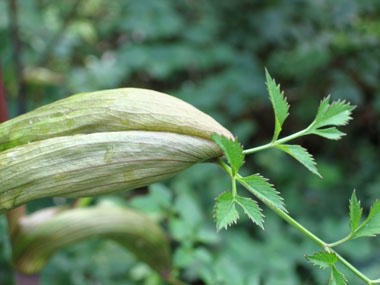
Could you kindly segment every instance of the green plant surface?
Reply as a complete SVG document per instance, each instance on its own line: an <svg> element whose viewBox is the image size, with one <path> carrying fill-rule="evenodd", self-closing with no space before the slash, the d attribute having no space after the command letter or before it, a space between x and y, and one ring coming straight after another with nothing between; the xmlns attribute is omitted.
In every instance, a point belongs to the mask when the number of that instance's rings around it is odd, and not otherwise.
<svg viewBox="0 0 380 285"><path fill-rule="evenodd" d="M331 94L330 100L346 99L356 106L351 124L338 129L347 134L336 144L314 135L299 138L290 144L301 145L314 155L322 179L306 171L297 160L286 158L287 154L277 149L259 152L245 159L245 166L238 172L245 177L257 172L269 178L284 199L288 212L314 233L332 243L350 233L347 200L354 189L363 209L362 223L367 217L369 210L379 196L380 182L379 151L380 123L379 46L380 42L379 25L380 6L377 0L299 1L175 1L118 1L92 0L84 1L71 13L76 1L18 1L18 24L23 50L19 53L25 70L26 97L22 103L17 94L19 89L12 42L11 17L7 1L0 1L0 46L1 62L11 118L20 115L19 104L23 103L31 110L77 93L131 86L156 90L175 95L215 118L232 132L245 147L264 145L273 137L274 117L266 91L264 67L268 69L284 91L291 108L280 135L285 137L307 126L314 118L316 107L326 94ZM187 236L173 242L172 246L191 257L196 248L197 259L180 271L182 279L190 283L219 281L229 284L277 284L328 284L328 271L318 270L304 260L303 254L320 251L319 247L300 237L297 231L285 224L264 207L265 231L253 226L248 217L240 215L238 225L216 234L213 218L213 200L231 187L229 177L212 164L195 165L171 180L152 186L147 199L142 201L144 190L122 194L123 202L146 205L155 218L171 220L172 208L178 199L174 227L178 236ZM42 274L42 284L81 284L97 282L103 284L142 284L155 274L146 270L130 273L140 266L134 259L111 242L89 241L59 252ZM378 276L380 238L358 238L338 246L337 250L368 276ZM0 241L0 284L11 284L12 274L6 239ZM70 202L66 199L41 199L28 203L29 212ZM187 245L198 232L197 228L202 228L202 240L215 240L206 244L196 241L192 251ZM336 266L353 285L362 282L340 265ZM172 195L169 205L160 193L151 190L166 187ZM325 127L317 132L340 138L340 133ZM6 237L6 228L0 228L1 235ZM181 208L189 209L189 213L182 213ZM5 217L0 217L5 227Z"/></svg>
<svg viewBox="0 0 380 285"><path fill-rule="evenodd" d="M50 208L42 210L21 219L19 231L12 241L13 263L18 271L28 274L39 273L49 261L52 255L58 250L92 237L99 237L112 239L119 243L135 254L141 261L145 262L165 278L169 278L171 274L171 259L169 247L164 233L156 224L143 214L128 209L108 206L109 207L94 207L83 209L68 209Z"/></svg>
<svg viewBox="0 0 380 285"><path fill-rule="evenodd" d="M134 88L123 88L125 89L106 90L94 92L77 94L39 108L33 111L0 124L0 152L17 146L56 137L90 133L130 131L145 131L168 132L195 136L207 139L215 132L232 138L231 133L209 116L185 102L166 94L150 90Z"/></svg>
<svg viewBox="0 0 380 285"><path fill-rule="evenodd" d="M0 213L6 212L29 201L40 198L53 196L74 198L100 195L113 193L145 186L158 181L166 179L199 162L203 162L221 155L221 151L212 141L193 136L162 132L134 131L123 132L97 133L53 138L19 146L0 153Z"/></svg>
<svg viewBox="0 0 380 285"><path fill-rule="evenodd" d="M377 200L371 209L366 220L358 227L362 212L354 191L350 203L350 221L351 233L347 237L332 244L328 244L307 229L297 221L292 218L285 210L277 206L261 193L257 193L255 182L248 177L249 184L243 177L237 173L243 163L236 163L234 156L238 158L238 161L242 161L245 154L250 154L273 147L278 148L289 154L298 160L308 169L322 178L315 166L315 162L305 149L300 146L284 145L282 143L306 135L311 134L312 130L328 126L341 126L346 124L351 119L351 113L354 108L348 103L339 101L333 102L330 106L328 98L323 100L320 105L316 116L312 123L305 129L282 139L278 139L281 127L287 115L284 110L288 111L289 107L284 96L276 86L274 81L266 70L268 90L275 114L276 119L275 126L275 134L271 143L244 151L239 145L238 140L228 140L219 135L213 135L212 138L223 150L226 158L231 167L225 163L222 159L218 160L220 166L231 176L232 184L231 192L225 192L216 199L215 214L215 218L218 230L224 227L230 226L234 223L237 223L238 214L235 208L235 204L240 204L237 199L236 180L238 182L289 224L295 228L302 234L323 248L326 252L322 252L306 257L309 261L323 269L327 267L331 267L330 284L346 284L347 280L342 273L340 273L334 264L339 261L348 269L366 283L371 285L380 282L379 280L372 280L351 264L344 258L331 248L348 241L353 238L364 236L375 236L380 233L379 215L380 211L380 202ZM262 227L262 216L259 224L256 219L252 219L252 213L244 211L254 222ZM266 190L270 189L273 197L273 189L267 185ZM324 137L335 140L337 137ZM261 210L256 205L258 214Z"/></svg>

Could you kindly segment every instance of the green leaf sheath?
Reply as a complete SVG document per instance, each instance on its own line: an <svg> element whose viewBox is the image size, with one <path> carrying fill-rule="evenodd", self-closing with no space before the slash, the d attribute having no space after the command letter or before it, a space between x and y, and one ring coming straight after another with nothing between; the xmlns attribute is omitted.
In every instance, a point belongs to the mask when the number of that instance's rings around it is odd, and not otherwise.
<svg viewBox="0 0 380 285"><path fill-rule="evenodd" d="M231 224L236 223L239 217L238 211L236 210L234 197L233 196L231 192L225 192L220 195L220 196L216 198L216 201L214 211L214 215L217 227L218 232L219 231L223 228L227 229L228 226L231 226Z"/></svg>
<svg viewBox="0 0 380 285"><path fill-rule="evenodd" d="M360 222L362 214L362 209L360 205L360 201L358 201L356 196L356 192L355 189L351 197L350 202L349 211L350 209L350 225L351 231L355 231L357 228Z"/></svg>
<svg viewBox="0 0 380 285"><path fill-rule="evenodd" d="M282 126L285 120L288 116L289 106L283 94L280 90L280 89L279 85L276 85L276 83L274 79L272 79L268 71L266 70L266 82L268 90L273 107L275 115L275 129L273 139L272 141L278 140L277 139L282 129Z"/></svg>
<svg viewBox="0 0 380 285"><path fill-rule="evenodd" d="M128 131L132 130L166 132L185 134L210 139L212 133L223 135L229 138L233 138L232 134L212 118L184 101L162 93L150 90L133 88L123 88L78 94L42 107L13 119L0 124L0 151L20 145L55 137L77 134L84 134L102 132Z"/></svg>
<svg viewBox="0 0 380 285"><path fill-rule="evenodd" d="M256 201L252 200L252 199L239 196L236 196L235 199L237 204L242 208L244 212L252 221L254 223L261 227L263 230L264 228L264 219L263 221L264 216L261 211Z"/></svg>
<svg viewBox="0 0 380 285"><path fill-rule="evenodd" d="M312 255L306 256L305 257L308 261L314 265L324 269L329 267L339 260L338 259L335 253L321 252L317 252Z"/></svg>
<svg viewBox="0 0 380 285"><path fill-rule="evenodd" d="M58 250L91 237L97 237L113 239L132 252L141 260L149 265L155 270L164 276L169 276L171 269L171 257L168 242L164 233L157 224L144 215L138 212L124 208L110 207L93 207L84 209L73 209L60 211L56 208L45 209L37 212L20 220L20 229L18 234L13 242L13 263L18 271L28 274L38 273L43 269L53 254Z"/></svg>
<svg viewBox="0 0 380 285"><path fill-rule="evenodd" d="M268 180L257 174L246 177L236 178L242 183L243 183L246 188L256 196L263 200L267 201L270 204L277 208L287 212L285 208L283 200L279 194L275 189L268 181Z"/></svg>
<svg viewBox="0 0 380 285"><path fill-rule="evenodd" d="M309 170L313 173L322 178L316 167L316 164L311 154L307 152L307 150L299 145L287 145L283 144L281 145L276 145L275 147L289 154L303 165Z"/></svg>
<svg viewBox="0 0 380 285"><path fill-rule="evenodd" d="M371 209L367 218L363 223L363 224L358 227L355 232L354 237L355 238L366 236L372 237L378 235L380 235L380 202L379 200L375 202L375 203Z"/></svg>
<svg viewBox="0 0 380 285"><path fill-rule="evenodd" d="M99 133L53 138L16 147L0 153L0 214L34 199L46 197L68 197L73 198L93 196L118 192L148 185L171 177L196 163L203 162L222 155L220 148L212 141L197 137L163 132L129 131L125 132Z"/></svg>
<svg viewBox="0 0 380 285"><path fill-rule="evenodd" d="M211 138L222 149L226 157L228 162L232 169L232 173L234 177L240 168L244 163L244 159L243 148L239 143L237 139L233 140L228 138L224 136L221 136L217 134L212 134Z"/></svg>
<svg viewBox="0 0 380 285"><path fill-rule="evenodd" d="M346 125L351 118L352 120L351 113L356 108L345 101L340 100L332 102L332 104L329 104L330 96L329 96L322 100L320 105L314 122L313 123L313 128L317 129L323 127L331 125L335 126L339 126Z"/></svg>

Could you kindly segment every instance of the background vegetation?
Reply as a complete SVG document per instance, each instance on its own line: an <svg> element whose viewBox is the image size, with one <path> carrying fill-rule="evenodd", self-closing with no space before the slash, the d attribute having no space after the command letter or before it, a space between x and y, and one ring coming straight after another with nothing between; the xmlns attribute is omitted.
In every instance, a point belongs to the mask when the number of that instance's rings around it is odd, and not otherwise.
<svg viewBox="0 0 380 285"><path fill-rule="evenodd" d="M376 0L361 1L357 0L314 1L302 0L274 1L244 0L225 1L175 0L112 1L100 0L78 0L56 1L47 0L11 1L0 0L0 55L11 117L78 92L130 86L159 90L179 97L211 115L233 132L247 148L270 141L273 131L273 115L264 82L264 66L280 82L291 105L291 115L285 124L283 136L301 129L311 121L321 99L331 93L333 99L347 99L358 106L354 113L354 121L342 131L349 134L336 144L317 137L306 137L299 141L315 155L323 180L316 177L294 161L275 150L268 150L248 158L246 168L269 177L280 191L291 214L328 242L344 237L348 232L348 200L354 187L366 210L380 195L380 2ZM319 249L267 210L264 232L245 218L230 230L217 233L212 217L214 198L229 187L228 177L214 165L198 165L171 180L143 190L128 192L112 199L150 214L162 223L172 242L175 265L182 279L194 284L325 284L329 273L314 269L303 256ZM79 244L57 253L42 274L43 284L162 284L157 275L113 242L94 239ZM337 249L370 277L378 278L380 262L380 238L354 240ZM10 251L4 216L0 218L0 284L11 284ZM54 204L68 203L60 198L34 201L27 207L31 211ZM360 284L359 280L342 270L353 284Z"/></svg>

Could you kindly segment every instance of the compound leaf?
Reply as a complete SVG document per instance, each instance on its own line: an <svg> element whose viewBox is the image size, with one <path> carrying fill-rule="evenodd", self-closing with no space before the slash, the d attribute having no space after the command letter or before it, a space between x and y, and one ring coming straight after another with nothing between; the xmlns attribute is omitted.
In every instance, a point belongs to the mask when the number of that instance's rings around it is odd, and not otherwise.
<svg viewBox="0 0 380 285"><path fill-rule="evenodd" d="M358 201L356 195L356 191L354 190L350 200L350 207L349 205L350 211L350 227L352 231L355 231L357 228L360 222L362 214L362 209L360 206L360 201Z"/></svg>
<svg viewBox="0 0 380 285"><path fill-rule="evenodd" d="M318 266L323 269L325 269L329 267L339 260L338 259L337 257L334 253L322 252L317 252L312 255L306 255L305 258L311 263L316 266Z"/></svg>
<svg viewBox="0 0 380 285"><path fill-rule="evenodd" d="M273 107L275 115L275 129L274 136L272 141L275 141L278 137L282 129L282 126L285 120L288 116L289 106L283 94L284 93L280 91L280 86L276 84L275 80L271 78L270 74L269 73L267 69L266 72L266 78L267 82L266 82L268 90Z"/></svg>
<svg viewBox="0 0 380 285"><path fill-rule="evenodd" d="M257 174L246 177L239 177L237 180L245 186L246 186L248 190L261 200L264 200L272 205L277 208L287 212L284 206L283 199L275 189L268 181L268 180Z"/></svg>
<svg viewBox="0 0 380 285"><path fill-rule="evenodd" d="M264 217L256 201L252 200L253 199L237 196L235 197L236 201L238 205L242 208L247 215L252 221L254 223L261 227L263 229L264 229L263 222L263 217Z"/></svg>
<svg viewBox="0 0 380 285"><path fill-rule="evenodd" d="M380 234L380 202L379 200L375 202L375 203L371 209L367 218L363 223L356 231L354 237L355 238L366 236L372 237Z"/></svg>
<svg viewBox="0 0 380 285"><path fill-rule="evenodd" d="M317 175L322 178L316 167L316 164L311 154L308 153L307 150L299 145L288 145L283 144L279 145L276 145L275 147L287 153L293 157L297 160L313 173Z"/></svg>
<svg viewBox="0 0 380 285"><path fill-rule="evenodd" d="M331 270L331 275L329 285L346 285L347 283L347 281L343 274L338 271L335 265L332 265Z"/></svg>
<svg viewBox="0 0 380 285"><path fill-rule="evenodd" d="M355 107L356 106L349 105L351 104L343 100L334 101L329 105L330 95L322 100L320 105L313 125L315 129L330 125L338 126L345 125L352 119L351 114Z"/></svg>
<svg viewBox="0 0 380 285"><path fill-rule="evenodd" d="M225 155L227 160L231 167L232 168L233 176L235 176L241 166L243 165L244 161L243 147L240 145L237 139L233 140L229 139L223 135L221 136L215 133L211 135L211 137L216 144L222 149Z"/></svg>
<svg viewBox="0 0 380 285"><path fill-rule="evenodd" d="M235 201L233 196L231 192L223 192L216 200L214 211L217 228L218 231L222 229L223 228L228 229L226 228L232 224L232 223L236 223L239 217L239 215L235 207Z"/></svg>

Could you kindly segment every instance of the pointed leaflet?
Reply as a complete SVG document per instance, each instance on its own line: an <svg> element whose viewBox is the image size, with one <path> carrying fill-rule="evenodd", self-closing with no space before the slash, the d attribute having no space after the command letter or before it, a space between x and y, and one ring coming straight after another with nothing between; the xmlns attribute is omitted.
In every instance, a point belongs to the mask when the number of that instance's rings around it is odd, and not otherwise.
<svg viewBox="0 0 380 285"><path fill-rule="evenodd" d="M222 136L219 135L215 133L211 135L212 140L224 151L222 152L224 152L228 162L232 168L233 176L235 176L239 169L243 164L244 162L244 158L243 149L241 145L239 143L237 139L233 140L231 140L222 135Z"/></svg>
<svg viewBox="0 0 380 285"><path fill-rule="evenodd" d="M358 201L356 195L356 191L354 190L350 200L350 208L349 206L350 212L350 227L352 231L355 231L357 228L360 222L362 214L362 210L360 206L360 201Z"/></svg>
<svg viewBox="0 0 380 285"><path fill-rule="evenodd" d="M261 176L257 174L246 177L240 177L236 179L259 199L264 200L272 205L277 208L287 212L284 206L283 200L277 191L273 187L273 185L269 184L267 180Z"/></svg>
<svg viewBox="0 0 380 285"><path fill-rule="evenodd" d="M369 237L375 236L380 234L380 202L379 200L375 202L375 203L371 209L367 218L363 223L362 225L358 227L354 235L354 239L355 238L366 236L371 236Z"/></svg>
<svg viewBox="0 0 380 285"><path fill-rule="evenodd" d="M263 224L263 217L264 217L256 201L252 200L253 199L238 196L237 195L235 199L237 203L238 204L239 204L247 215L252 221L254 223L261 227L263 229L264 229Z"/></svg>
<svg viewBox="0 0 380 285"><path fill-rule="evenodd" d="M267 82L266 82L268 90L273 107L275 115L275 128L274 135L272 141L278 140L277 139L282 129L282 126L285 120L289 114L288 112L289 110L289 106L283 94L280 90L280 89L279 85L276 85L276 83L274 79L272 79L267 69L266 72L266 78Z"/></svg>
<svg viewBox="0 0 380 285"><path fill-rule="evenodd" d="M339 260L338 259L337 256L333 253L322 252L318 252L311 255L306 255L305 258L311 263L316 266L318 266L323 269L325 269L329 267Z"/></svg>
<svg viewBox="0 0 380 285"><path fill-rule="evenodd" d="M330 128L316 129L311 131L310 133L313 134L318 135L325 138L332 140L338 140L343 136L346 134L340 131L337 128L333 127L332 127Z"/></svg>
<svg viewBox="0 0 380 285"><path fill-rule="evenodd" d="M217 228L218 231L222 229L223 228L228 229L226 228L235 222L236 223L239 216L237 211L235 207L235 201L231 192L223 192L217 199L216 197L215 210L214 208L215 217Z"/></svg>
<svg viewBox="0 0 380 285"><path fill-rule="evenodd" d="M317 175L322 178L322 177L319 173L315 165L316 165L313 158L311 154L308 153L306 149L298 145L288 145L282 144L280 145L276 145L275 147L287 153L293 157L297 160L313 173Z"/></svg>
<svg viewBox="0 0 380 285"><path fill-rule="evenodd" d="M333 104L329 104L330 96L329 96L322 100L317 113L313 126L315 129L330 125L339 126L347 124L348 121L352 119L351 114L355 107L344 101L339 100L331 103Z"/></svg>
<svg viewBox="0 0 380 285"><path fill-rule="evenodd" d="M335 265L332 265L331 269L331 273L329 285L345 285L347 284L347 280L345 278L343 274L338 271Z"/></svg>

